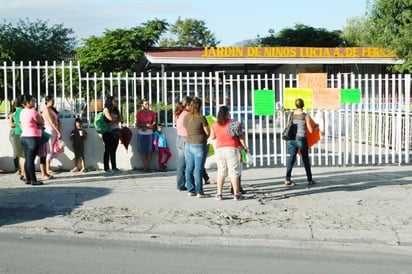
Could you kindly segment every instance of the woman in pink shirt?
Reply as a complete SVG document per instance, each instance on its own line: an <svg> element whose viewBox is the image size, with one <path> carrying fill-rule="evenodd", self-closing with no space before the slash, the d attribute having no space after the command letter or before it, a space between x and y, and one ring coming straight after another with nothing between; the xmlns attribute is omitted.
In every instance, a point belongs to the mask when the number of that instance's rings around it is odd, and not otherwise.
<svg viewBox="0 0 412 274"><path fill-rule="evenodd" d="M184 96L175 111L176 125L177 135L176 139L177 157L177 172L176 176L177 188L178 190L183 191L187 190L186 186L185 173L185 158L184 151L185 141L187 136L187 132L185 126L184 128L183 122L185 117L189 112L189 106L191 101L191 97Z"/></svg>
<svg viewBox="0 0 412 274"><path fill-rule="evenodd" d="M216 139L216 159L218 168L217 181L217 189L216 200L222 200L222 195L223 185L226 177L229 175L233 189L234 196L234 200L240 200L243 198L239 191L239 176L240 152L239 147L243 147L243 149L248 150L247 146L245 145L243 133L239 131L239 136L231 136L229 133L229 124L232 120L230 118L230 113L228 107L222 106L219 110L217 118L217 122L213 123L210 136L212 140Z"/></svg>
<svg viewBox="0 0 412 274"><path fill-rule="evenodd" d="M45 124L45 131L51 135L50 139L44 146L44 152L45 158L43 155L41 158L42 179L47 180L53 178L52 175L54 173L51 169L51 163L52 159L56 157L56 153L54 151L54 145L56 141L62 137L61 133L60 128L59 118L56 110L54 106L55 101L52 95L47 95L45 99L46 106L42 112L42 116L44 120Z"/></svg>
<svg viewBox="0 0 412 274"><path fill-rule="evenodd" d="M23 103L24 107L20 114L20 126L22 130L21 138L21 142L23 149L25 157L25 162L24 166L26 177L26 184L37 185L41 185L44 183L37 180L35 172L35 167L34 162L38 152L40 144L40 139L42 135L42 131L41 129L44 125L44 121L41 115L34 109L35 103L34 99L32 95L27 95Z"/></svg>

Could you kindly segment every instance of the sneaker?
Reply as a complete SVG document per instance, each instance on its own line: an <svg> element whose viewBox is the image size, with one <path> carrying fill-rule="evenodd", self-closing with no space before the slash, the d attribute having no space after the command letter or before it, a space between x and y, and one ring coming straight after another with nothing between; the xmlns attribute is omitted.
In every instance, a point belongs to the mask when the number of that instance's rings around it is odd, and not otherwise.
<svg viewBox="0 0 412 274"><path fill-rule="evenodd" d="M114 173L118 173L122 171L118 168L116 168L112 169L113 174Z"/></svg>
<svg viewBox="0 0 412 274"><path fill-rule="evenodd" d="M192 192L188 192L188 196L196 196L196 193Z"/></svg>
<svg viewBox="0 0 412 274"><path fill-rule="evenodd" d="M245 199L244 196L243 196L239 194L238 195L234 195L234 200L238 201L241 200Z"/></svg>
<svg viewBox="0 0 412 274"><path fill-rule="evenodd" d="M210 196L207 194L197 194L197 198L207 198Z"/></svg>
<svg viewBox="0 0 412 274"><path fill-rule="evenodd" d="M222 200L223 200L222 194L216 194L215 197L215 199L219 201Z"/></svg>
<svg viewBox="0 0 412 274"><path fill-rule="evenodd" d="M35 186L38 185L43 185L43 182L41 181L35 181L31 182L31 185Z"/></svg>
<svg viewBox="0 0 412 274"><path fill-rule="evenodd" d="M105 173L106 175L110 175L114 173L114 171L110 170L106 170Z"/></svg>
<svg viewBox="0 0 412 274"><path fill-rule="evenodd" d="M71 172L77 172L80 170L76 167L75 167L71 170L69 171Z"/></svg>

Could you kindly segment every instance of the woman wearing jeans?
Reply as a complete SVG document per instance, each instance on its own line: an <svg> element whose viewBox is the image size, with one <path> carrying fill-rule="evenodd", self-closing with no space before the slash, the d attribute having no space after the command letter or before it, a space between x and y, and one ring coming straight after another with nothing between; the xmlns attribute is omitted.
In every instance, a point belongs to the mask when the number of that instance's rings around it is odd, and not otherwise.
<svg viewBox="0 0 412 274"><path fill-rule="evenodd" d="M304 102L301 98L297 98L295 102L296 110L290 114L288 119L293 125L292 130L294 138L288 141L287 140L287 144L290 156L288 160L287 165L286 176L284 184L287 186L294 186L297 184L291 180L291 175L293 167L295 163L298 150L300 150L302 159L304 163L308 184L311 185L315 184L312 178L311 168L309 158L308 151L308 147L306 135L306 127L311 134L318 125L313 128L310 122L310 117L308 113L303 112Z"/></svg>
<svg viewBox="0 0 412 274"><path fill-rule="evenodd" d="M40 139L42 135L42 129L41 129L44 125L44 121L41 115L34 109L35 103L34 99L32 95L27 95L23 103L24 107L20 114L20 124L22 131L21 138L21 142L23 149L25 157L24 169L26 176L26 184L37 185L41 185L44 183L37 180L35 172L35 164L34 164L40 145Z"/></svg>
<svg viewBox="0 0 412 274"><path fill-rule="evenodd" d="M185 116L189 113L191 98L187 96L184 96L181 103L178 104L175 111L176 123L177 136L176 140L177 156L177 168L176 175L177 189L181 191L187 190L186 186L185 173L185 167L186 169L185 161L184 148L187 135L187 131L183 124Z"/></svg>
<svg viewBox="0 0 412 274"><path fill-rule="evenodd" d="M190 103L190 111L184 119L183 124L187 131L187 135L185 147L185 157L186 167L185 176L188 194L191 196L197 196L199 198L207 198L208 194L204 194L202 180L205 158L205 147L210 131L206 118L200 113L201 105L201 100L195 96Z"/></svg>

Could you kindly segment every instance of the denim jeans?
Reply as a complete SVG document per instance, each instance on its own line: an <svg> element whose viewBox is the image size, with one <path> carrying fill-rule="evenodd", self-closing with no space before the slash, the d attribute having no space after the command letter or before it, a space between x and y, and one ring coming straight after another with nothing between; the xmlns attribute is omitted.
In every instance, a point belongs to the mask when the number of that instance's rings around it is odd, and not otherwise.
<svg viewBox="0 0 412 274"><path fill-rule="evenodd" d="M290 154L289 161L288 159L287 166L286 176L285 180L290 182L291 178L291 175L293 167L296 161L298 150L300 150L305 169L308 183L312 181L312 176L310 163L308 153L307 139L305 138L301 138L297 137L296 140L291 140L287 142L289 154Z"/></svg>
<svg viewBox="0 0 412 274"><path fill-rule="evenodd" d="M187 189L188 192L194 192L198 194L204 194L203 189L202 178L204 166L204 159L205 161L204 152L205 154L204 144L192 144L186 143L185 148L186 170L185 174Z"/></svg>
<svg viewBox="0 0 412 274"><path fill-rule="evenodd" d="M26 176L27 181L32 182L37 182L37 180L35 172L35 166L34 162L39 150L40 144L40 137L21 137L21 142L23 149L25 157L25 161L24 168Z"/></svg>
<svg viewBox="0 0 412 274"><path fill-rule="evenodd" d="M185 178L185 166L186 168L185 159L185 143L186 137L182 136L177 136L176 140L177 156L177 171L176 175L177 189L181 190L185 188L186 181Z"/></svg>

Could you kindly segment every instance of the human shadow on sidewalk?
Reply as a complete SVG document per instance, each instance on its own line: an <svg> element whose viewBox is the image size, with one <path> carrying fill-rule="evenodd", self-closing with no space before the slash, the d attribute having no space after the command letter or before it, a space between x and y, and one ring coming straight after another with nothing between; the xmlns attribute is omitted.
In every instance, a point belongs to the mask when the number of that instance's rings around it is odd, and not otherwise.
<svg viewBox="0 0 412 274"><path fill-rule="evenodd" d="M76 208L80 206L86 201L92 200L109 194L111 189L96 187L71 187L49 186L28 186L26 187L0 189L0 226L9 225L28 222L70 213Z"/></svg>
<svg viewBox="0 0 412 274"><path fill-rule="evenodd" d="M164 172L157 171L149 172L145 172L138 170L126 170L106 175L104 171L94 171L83 173L78 172L74 173L68 172L63 172L56 175L54 179L47 181L47 184L57 185L63 183L68 184L66 183L82 184L111 182L118 181L120 182L126 180L137 180L147 178L159 178L166 177L175 176L176 172L172 170Z"/></svg>
<svg viewBox="0 0 412 274"><path fill-rule="evenodd" d="M411 185L412 183L405 178L412 177L412 171L401 171L397 172L380 170L373 169L371 173L371 169L363 168L362 169L346 170L322 173L320 174L316 184L308 187L306 180L306 176L302 174L293 177L297 185L291 188L283 184L284 179L283 175L273 178L267 178L266 180L258 181L256 179L242 180L242 186L247 190L249 198L272 200L276 200L306 195L314 195L324 193L339 191L361 191L367 189L384 186L395 185Z"/></svg>

